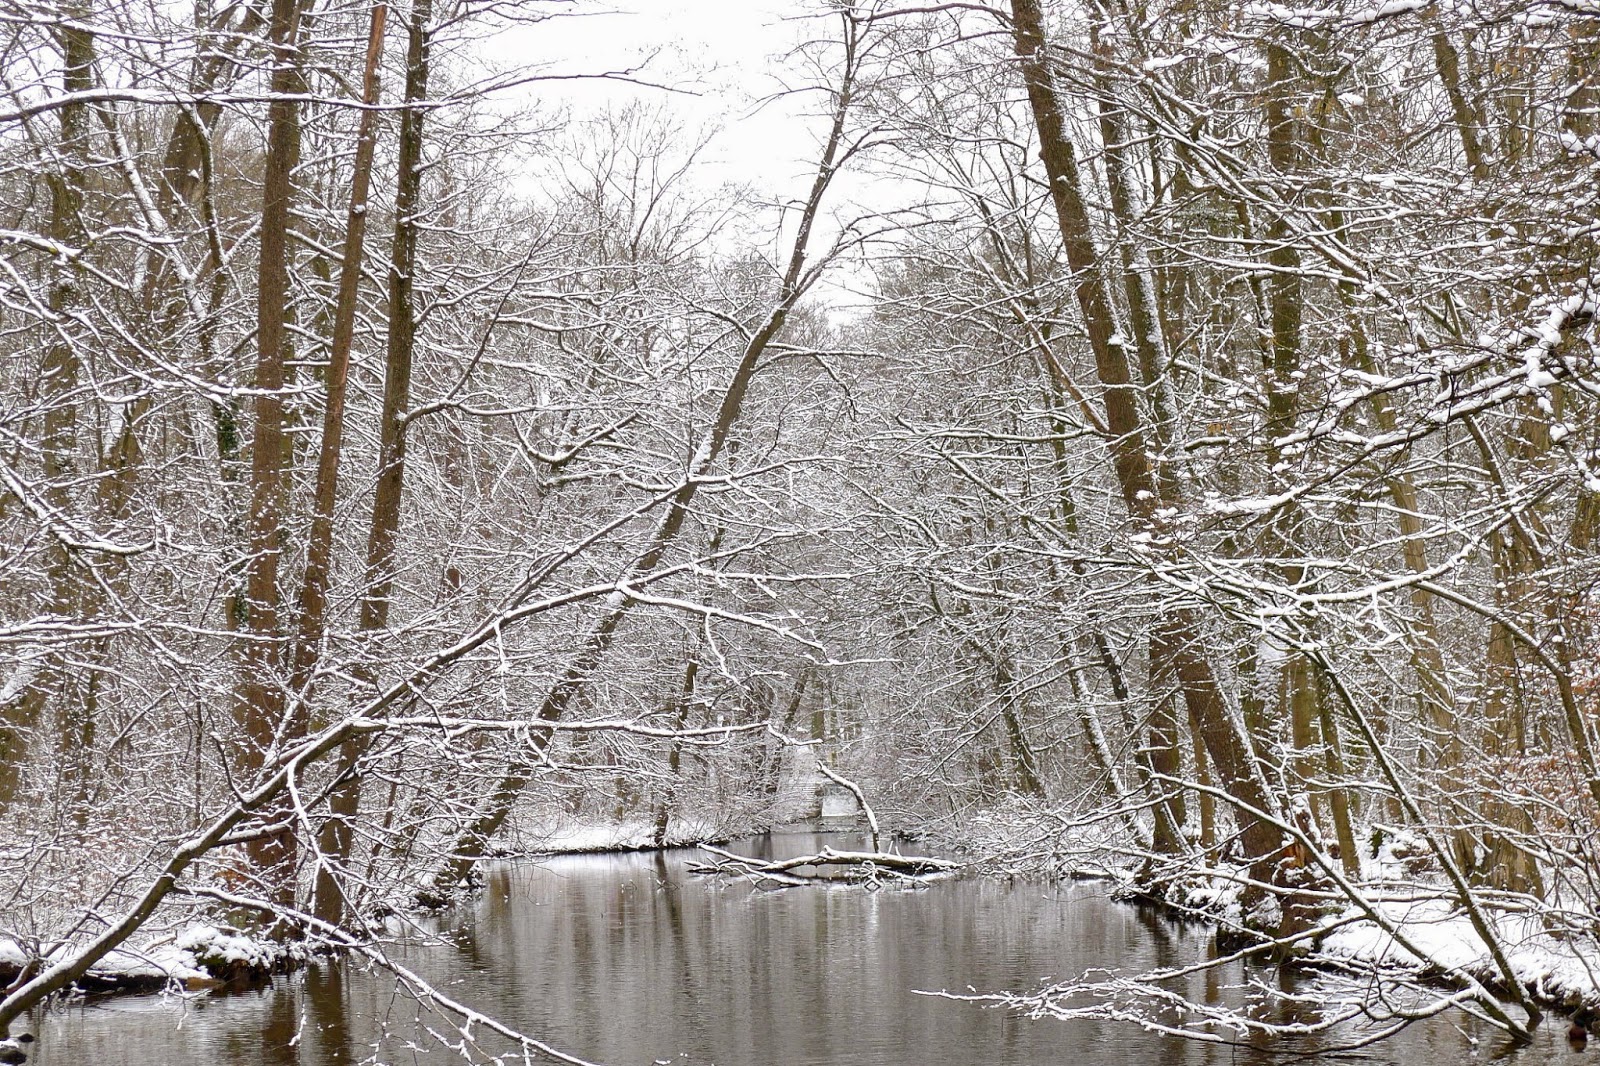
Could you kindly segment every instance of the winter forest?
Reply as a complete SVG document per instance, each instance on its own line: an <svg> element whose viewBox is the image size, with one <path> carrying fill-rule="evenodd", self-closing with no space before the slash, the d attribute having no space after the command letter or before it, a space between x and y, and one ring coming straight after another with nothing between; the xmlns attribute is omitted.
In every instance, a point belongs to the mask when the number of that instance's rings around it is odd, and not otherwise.
<svg viewBox="0 0 1600 1066"><path fill-rule="evenodd" d="M647 55L624 70L522 62L518 45L573 19L634 17L587 0L0 0L0 987L0 1039L99 982L201 987L159 962L175 942L199 975L225 938L265 971L354 956L437 1015L433 1046L475 1063L574 1054L405 968L388 949L482 892L485 870L603 827L632 848L719 842L815 816L820 792L844 790L871 826L868 886L784 889L862 893L897 871L889 846L950 857L965 877L1104 878L1120 898L1210 923L1213 966L1243 960L1324 973L1290 1014L1200 1001L1156 970L983 992L1009 1012L1252 1045L1363 1020L1369 1036L1450 1011L1513 1047L1571 1022L1576 1047L1600 1002L1600 281L1600 7L1591 0L968 0L795 0L744 108L797 116L769 181L724 180L719 136L679 107L704 95L692 71ZM545 92L576 78L627 85L628 103L585 111L545 105ZM712 877L797 879L717 851Z"/></svg>

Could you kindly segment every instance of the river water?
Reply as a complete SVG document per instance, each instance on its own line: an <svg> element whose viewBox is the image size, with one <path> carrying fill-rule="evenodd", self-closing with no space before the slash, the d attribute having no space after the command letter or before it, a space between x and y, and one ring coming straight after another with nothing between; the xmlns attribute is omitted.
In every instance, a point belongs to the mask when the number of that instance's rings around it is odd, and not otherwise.
<svg viewBox="0 0 1600 1066"><path fill-rule="evenodd" d="M1490 1059L1531 1066L1570 1056L1560 1024L1548 1024L1535 1046L1510 1053L1495 1033L1459 1015L1419 1023L1387 1043L1344 1054L1327 1050L1360 1034L1354 1029L1257 1047L1200 1045L1120 1023L1036 1019L917 992L1027 990L1094 970L1136 971L1197 961L1213 950L1208 930L1106 899L1104 886L962 878L916 889L803 888L769 891L687 873L690 851L564 857L493 869L483 899L439 923L440 941L397 948L396 957L451 997L569 1054L612 1066L837 1066L1159 1066L1337 1061L1435 1066ZM332 1066L486 1061L441 1048L433 1033L451 1036L446 1020L420 1008L390 974L347 963L319 968L250 992L193 997L114 997L55 1009L34 1019L36 1066ZM1215 1002L1236 997L1247 983L1288 981L1272 968L1232 966L1194 977L1182 992ZM798 855L836 839L789 833L734 845L745 854ZM480 1026L472 1032L487 1055L509 1046Z"/></svg>

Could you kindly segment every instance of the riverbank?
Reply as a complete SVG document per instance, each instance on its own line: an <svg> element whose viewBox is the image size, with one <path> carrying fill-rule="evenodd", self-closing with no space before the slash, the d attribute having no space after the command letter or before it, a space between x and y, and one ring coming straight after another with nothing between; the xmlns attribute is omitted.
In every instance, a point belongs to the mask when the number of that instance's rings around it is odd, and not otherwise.
<svg viewBox="0 0 1600 1066"><path fill-rule="evenodd" d="M1247 923L1241 902L1246 870L1231 869L1181 876L1157 891L1140 891L1140 896L1182 916L1212 921L1235 944L1263 943L1262 929L1280 928L1293 943L1273 952L1280 963L1308 968L1368 973L1390 979L1405 975L1417 981L1459 987L1470 980L1508 1000L1516 1000L1510 981L1535 1006L1558 1013L1600 1009L1600 929L1574 927L1570 918L1529 898L1473 894L1470 909L1442 875L1418 869L1412 854L1387 845L1363 859L1360 875L1351 883L1360 898L1351 900L1318 873L1309 872L1297 904L1305 909L1298 922L1282 921L1281 908L1290 904L1268 897L1266 921L1258 912ZM1131 887L1131 873L1122 873Z"/></svg>
<svg viewBox="0 0 1600 1066"><path fill-rule="evenodd" d="M302 966L312 955L302 944L276 942L228 926L197 922L146 942L138 948L114 950L74 984L84 994L160 992L170 990L192 992L228 987L241 987ZM8 986L41 966L53 963L60 951L29 952L14 941L0 940L0 986Z"/></svg>
<svg viewBox="0 0 1600 1066"><path fill-rule="evenodd" d="M207 991L222 988L244 988L302 967L314 959L319 950L300 942L275 940L217 921L200 918L163 930L135 947L113 950L73 984L77 992L88 995ZM657 828L652 820L639 819L600 824L571 819L523 831L523 847L496 856L509 861L534 860L544 856L647 851L657 848ZM30 950L15 940L0 937L0 989L5 989L65 956L66 947ZM708 820L675 819L665 835L665 847L686 847L702 842L722 842L738 832ZM394 914L393 902L381 909Z"/></svg>
<svg viewBox="0 0 1600 1066"><path fill-rule="evenodd" d="M1207 868L1184 866L1152 872L1146 853L1131 850L1104 822L1066 823L1025 804L976 812L958 822L930 828L923 835L933 845L990 857L981 866L991 873L1109 881L1117 898L1154 908L1165 916L1214 927L1225 952L1256 948L1279 964L1309 971L1364 973L1387 980L1405 979L1437 987L1459 987L1467 980L1509 1000L1514 999L1496 951L1528 1001L1551 1013L1600 1012L1600 927L1574 928L1570 917L1526 897L1474 892L1474 904L1490 938L1486 940L1431 856L1425 841L1414 833L1388 826L1365 826L1378 847L1360 857L1359 871L1350 881L1362 900L1350 901L1311 863L1303 867L1298 921L1283 922L1283 900L1269 895L1247 915L1243 901L1249 871L1226 863ZM1268 930L1297 926L1289 944L1275 948Z"/></svg>

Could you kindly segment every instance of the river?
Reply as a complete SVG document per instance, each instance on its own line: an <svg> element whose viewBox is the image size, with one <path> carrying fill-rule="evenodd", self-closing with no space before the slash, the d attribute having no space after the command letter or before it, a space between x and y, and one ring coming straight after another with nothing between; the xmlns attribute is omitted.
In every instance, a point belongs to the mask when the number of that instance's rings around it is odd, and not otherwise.
<svg viewBox="0 0 1600 1066"><path fill-rule="evenodd" d="M1256 1047L1207 1046L1150 1033L1130 1024L1032 1018L917 992L1024 990L1106 967L1132 972L1194 961L1213 949L1209 930L1107 899L1105 885L967 878L912 889L800 888L772 891L687 873L691 851L567 856L493 868L483 898L438 923L438 941L402 946L395 955L447 994L575 1056L612 1066L667 1064L736 1066L1160 1066L1335 1061L1316 1052L1360 1035L1353 1029ZM443 1018L421 1011L388 973L347 962L283 978L258 991L191 997L113 997L57 1008L34 1018L36 1066L332 1066L464 1062L459 1052L442 1050L426 1030L449 1032ZM1457 1015L1420 1023L1386 1043L1338 1056L1336 1061L1453 1066L1474 1055L1491 1057L1507 1049L1496 1033ZM1191 979L1186 994L1217 1001L1236 997L1245 982L1313 981L1237 964ZM1560 1025L1551 1023L1533 1045L1500 1060L1526 1066L1569 1055ZM736 843L745 853L801 854L828 841L807 833ZM480 1027L473 1031L490 1054L508 1046Z"/></svg>

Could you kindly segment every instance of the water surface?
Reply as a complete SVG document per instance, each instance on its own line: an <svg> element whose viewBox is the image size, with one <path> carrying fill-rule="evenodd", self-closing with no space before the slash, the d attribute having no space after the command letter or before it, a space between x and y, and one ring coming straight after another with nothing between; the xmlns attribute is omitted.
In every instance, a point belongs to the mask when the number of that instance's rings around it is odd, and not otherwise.
<svg viewBox="0 0 1600 1066"><path fill-rule="evenodd" d="M1106 899L1104 886L963 879L917 889L797 888L771 892L686 872L693 851L653 854L569 856L494 869L482 900L440 922L441 942L403 947L396 956L450 996L573 1055L614 1066L982 1066L1162 1066L1330 1061L1439 1066L1496 1058L1507 1050L1499 1036L1459 1016L1422 1023L1383 1045L1333 1056L1325 1050L1358 1034L1350 1031L1259 1047L1209 1047L1116 1023L1033 1019L916 992L1026 990L1093 970L1137 971L1197 961L1213 950L1209 930ZM450 1033L446 1021L420 1008L390 974L346 963L279 980L259 991L200 997L118 997L64 1007L34 1018L38 1066L334 1066L463 1062L427 1032ZM1193 978L1183 990L1191 997L1236 1000L1243 984L1289 980L1270 968L1234 966ZM1569 1056L1561 1025L1549 1024L1536 1045L1498 1060L1524 1066ZM828 839L792 833L740 843L744 853L801 854ZM508 1045L479 1029L482 1049L495 1054Z"/></svg>

